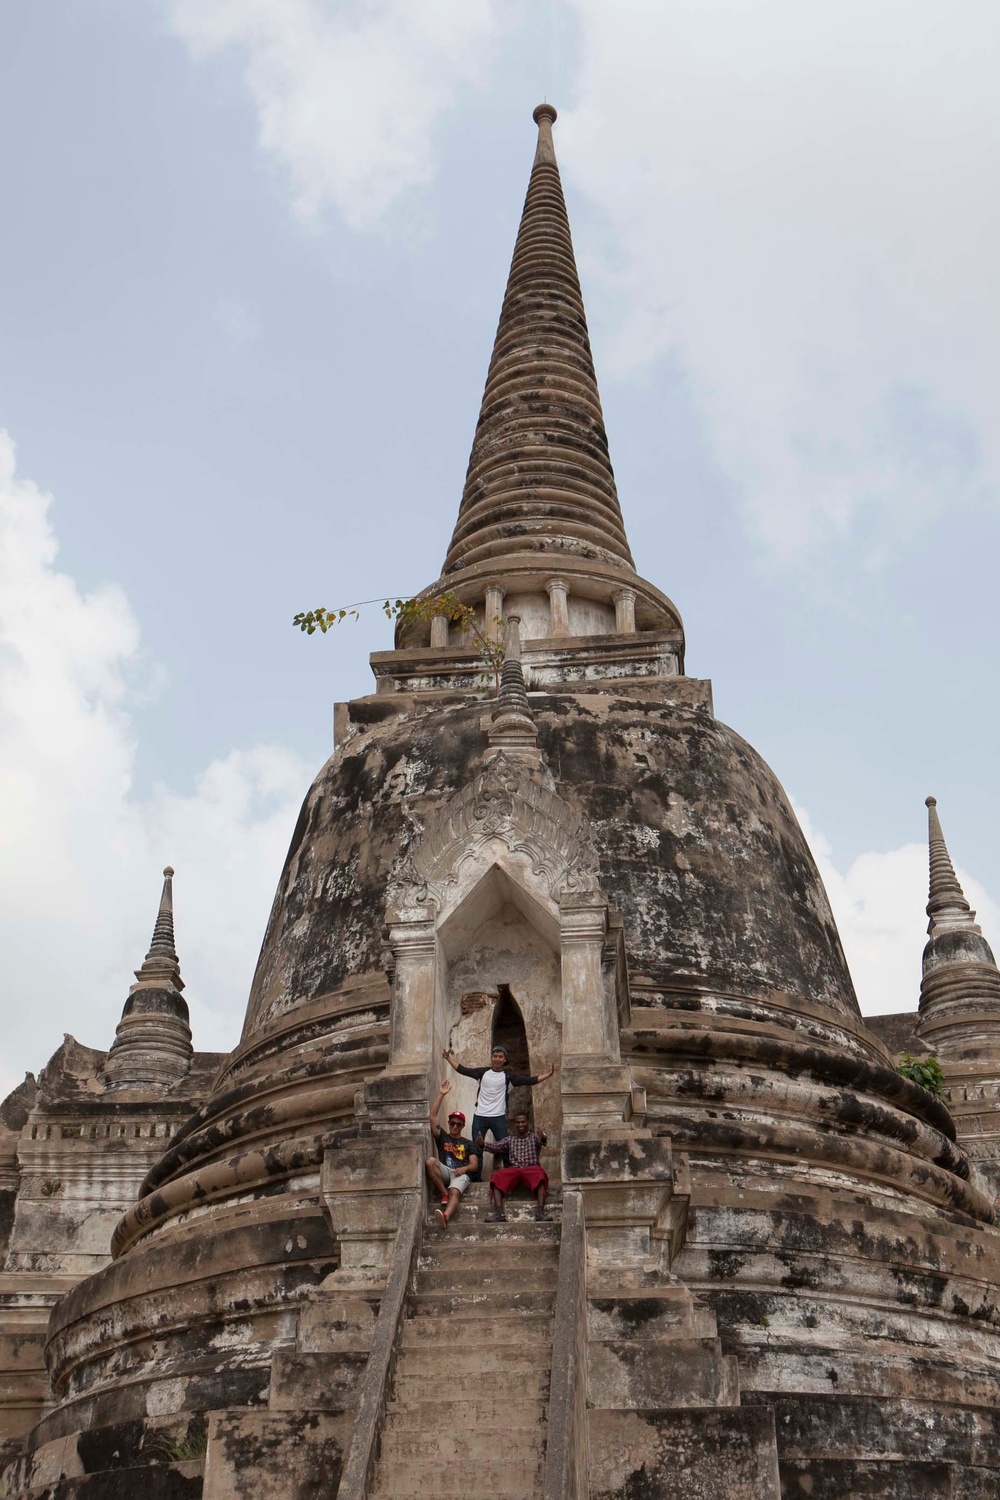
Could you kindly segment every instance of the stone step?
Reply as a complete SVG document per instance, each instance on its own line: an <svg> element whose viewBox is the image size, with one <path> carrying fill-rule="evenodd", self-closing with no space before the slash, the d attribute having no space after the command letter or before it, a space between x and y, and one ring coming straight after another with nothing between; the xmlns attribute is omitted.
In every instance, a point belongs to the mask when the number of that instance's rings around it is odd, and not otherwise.
<svg viewBox="0 0 1000 1500"><path fill-rule="evenodd" d="M420 1293L433 1292L475 1292L481 1295L505 1296L511 1293L512 1279L524 1290L555 1292L556 1265L535 1268L527 1264L516 1269L508 1266L494 1267L460 1259L456 1264L421 1266L417 1285Z"/></svg>
<svg viewBox="0 0 1000 1500"><path fill-rule="evenodd" d="M551 1315L554 1311L555 1288L526 1291L519 1288L488 1293L468 1288L464 1293L447 1289L436 1291L421 1289L410 1299L409 1315L413 1320L431 1318L475 1318L485 1320L495 1318L526 1318L539 1314Z"/></svg>
<svg viewBox="0 0 1000 1500"><path fill-rule="evenodd" d="M481 1266L515 1268L532 1265L557 1267L559 1255L558 1241L544 1235L545 1226L531 1226L539 1232L520 1236L508 1236L505 1231L509 1226L499 1225L496 1232L485 1233L481 1236L427 1235L422 1244L419 1260L420 1266L471 1263Z"/></svg>
<svg viewBox="0 0 1000 1500"><path fill-rule="evenodd" d="M528 1400L537 1403L547 1401L550 1381L548 1368L542 1370L496 1371L489 1376L488 1399L493 1406L500 1402ZM394 1400L403 1406L410 1405L436 1404L446 1400L455 1388L454 1370L451 1380L442 1375L420 1372L406 1373L399 1362L394 1387ZM465 1375L462 1393L468 1401L474 1390L478 1393L482 1390L482 1380Z"/></svg>
<svg viewBox="0 0 1000 1500"><path fill-rule="evenodd" d="M498 1223L485 1217L490 1211L489 1203L470 1205L463 1204L455 1216L448 1221L448 1229L443 1231L433 1210L439 1206L434 1204L426 1222L426 1233L433 1229L440 1239L484 1239L488 1235L505 1235L509 1239L554 1239L557 1243L562 1229L561 1214L550 1208L551 1220L537 1220L534 1209L526 1204L520 1213L518 1204L509 1202L503 1207L507 1218Z"/></svg>
<svg viewBox="0 0 1000 1500"><path fill-rule="evenodd" d="M474 1416L467 1405L464 1416L458 1420L474 1423L469 1431L424 1430L397 1428L387 1431L383 1441L381 1463L390 1463L402 1460L437 1460L444 1465L469 1463L475 1466L489 1449L485 1447L482 1433L476 1429ZM545 1428L539 1423L532 1432L513 1431L504 1420L504 1447L511 1447L513 1461L524 1466L540 1463L545 1456Z"/></svg>
<svg viewBox="0 0 1000 1500"><path fill-rule="evenodd" d="M440 1346L452 1349L456 1348L479 1347L485 1335L491 1346L506 1345L539 1345L550 1348L554 1322L550 1315L521 1313L511 1317L498 1317L494 1314L486 1315L473 1311L471 1316L431 1317L407 1318L403 1324L402 1347Z"/></svg>
<svg viewBox="0 0 1000 1500"><path fill-rule="evenodd" d="M475 1473L469 1473L463 1477L463 1487L455 1490L445 1489L439 1486L432 1490L427 1491L428 1496L446 1495L448 1500L487 1500L482 1489L469 1488L475 1483ZM385 1488L380 1487L376 1479L376 1486L369 1491L369 1500L404 1500L417 1500L416 1492L411 1489ZM502 1500L540 1500L543 1494L543 1480L526 1489L515 1490L505 1487L502 1492Z"/></svg>
<svg viewBox="0 0 1000 1500"><path fill-rule="evenodd" d="M403 1345L397 1357L397 1375L410 1377L422 1372L430 1376L467 1375L471 1378L491 1372L510 1374L521 1371L549 1371L551 1357L549 1345L506 1345L494 1346L481 1342L474 1347L410 1345Z"/></svg>
<svg viewBox="0 0 1000 1500"><path fill-rule="evenodd" d="M485 1457L480 1449L479 1455L464 1463L452 1466L433 1459L381 1460L377 1469L371 1496L405 1496L407 1500L417 1497L456 1496L474 1493L480 1496L502 1496L507 1500L512 1492L532 1496L540 1492L544 1481L544 1463L538 1460L519 1464L515 1452L506 1458Z"/></svg>
<svg viewBox="0 0 1000 1500"><path fill-rule="evenodd" d="M438 1433L457 1430L469 1416L469 1397L464 1393L455 1399L428 1400L413 1403L401 1402L394 1398L386 1403L385 1431L425 1432ZM547 1427L548 1407L545 1401L519 1399L515 1397L505 1403L503 1417L505 1430L527 1434Z"/></svg>

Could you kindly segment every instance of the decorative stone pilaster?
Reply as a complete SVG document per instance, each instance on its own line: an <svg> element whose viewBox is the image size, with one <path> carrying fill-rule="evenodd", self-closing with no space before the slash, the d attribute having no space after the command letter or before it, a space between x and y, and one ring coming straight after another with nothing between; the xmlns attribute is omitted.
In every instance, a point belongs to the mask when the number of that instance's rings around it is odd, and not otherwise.
<svg viewBox="0 0 1000 1500"><path fill-rule="evenodd" d="M564 891L560 897L561 976L564 1014L564 1055L567 1060L620 1062L620 1047L617 1018L607 1004L602 970L607 927L607 904L599 891Z"/></svg>
<svg viewBox="0 0 1000 1500"><path fill-rule="evenodd" d="M550 624L549 635L554 637L567 636L571 633L568 612L568 603L569 585L564 578L550 578L546 584L550 605Z"/></svg>
<svg viewBox="0 0 1000 1500"><path fill-rule="evenodd" d="M388 934L394 960L395 980L391 1012L389 1070L408 1071L428 1067L431 1058L436 972L436 942L433 918L392 925Z"/></svg>
<svg viewBox="0 0 1000 1500"><path fill-rule="evenodd" d="M404 1206L409 1197L423 1192L423 1152L421 1139L388 1141L383 1135L360 1139L326 1151L321 1170L321 1190L323 1206L340 1253L340 1266L324 1285L329 1288L365 1290L385 1282Z"/></svg>
<svg viewBox="0 0 1000 1500"><path fill-rule="evenodd" d="M430 647L437 649L446 649L449 641L449 622L447 617L443 612L432 616L430 624Z"/></svg>
<svg viewBox="0 0 1000 1500"><path fill-rule="evenodd" d="M634 634L636 630L635 612L636 590L626 587L616 589L612 596L615 608L617 634Z"/></svg>
<svg viewBox="0 0 1000 1500"><path fill-rule="evenodd" d="M683 1241L689 1196L686 1159L681 1157L676 1170L670 1138L625 1126L592 1135L575 1134L564 1143L562 1167L564 1189L578 1188L583 1195L587 1228L588 1284L592 1296L602 1283L619 1285L638 1274L666 1274Z"/></svg>
<svg viewBox="0 0 1000 1500"><path fill-rule="evenodd" d="M505 595L503 588L496 584L486 586L484 606L484 633L488 640L499 644L504 638L503 608Z"/></svg>

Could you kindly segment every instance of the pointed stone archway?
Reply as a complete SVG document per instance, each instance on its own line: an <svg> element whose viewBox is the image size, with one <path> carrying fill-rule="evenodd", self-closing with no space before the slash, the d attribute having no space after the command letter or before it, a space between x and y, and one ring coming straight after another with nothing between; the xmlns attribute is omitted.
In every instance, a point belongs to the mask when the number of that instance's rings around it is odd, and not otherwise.
<svg viewBox="0 0 1000 1500"><path fill-rule="evenodd" d="M547 771L500 752L447 805L405 862L388 896L387 921L393 992L389 1064L383 1079L370 1086L369 1096L393 1095L393 1118L419 1121L440 1075L442 1048L451 1045L464 1054L464 1033L476 1031L461 1014L461 995L496 993L506 983L517 994L533 1071L552 1063L587 1072L585 1114L620 1120L628 1102L627 1072L621 1068L618 1020L627 978L613 939L620 934L599 885L597 852L587 821L558 794ZM558 1131L558 1118L541 1125ZM458 1107L469 1113L458 1087Z"/></svg>

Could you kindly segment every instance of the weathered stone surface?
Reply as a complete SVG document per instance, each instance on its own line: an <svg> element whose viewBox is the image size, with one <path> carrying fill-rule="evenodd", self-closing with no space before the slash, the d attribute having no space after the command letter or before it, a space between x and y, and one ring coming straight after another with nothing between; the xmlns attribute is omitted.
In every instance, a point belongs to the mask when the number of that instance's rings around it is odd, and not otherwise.
<svg viewBox="0 0 1000 1500"><path fill-rule="evenodd" d="M595 1411L587 1415L591 1455L590 1494L594 1500L721 1500L782 1500L777 1468L773 1414L765 1408L719 1408L696 1411ZM840 1491L839 1500L845 1500L846 1491Z"/></svg>
<svg viewBox="0 0 1000 1500"><path fill-rule="evenodd" d="M324 1500L336 1493L351 1420L348 1415L331 1415L318 1412L257 1412L232 1411L215 1413L210 1420L204 1479L203 1500Z"/></svg>

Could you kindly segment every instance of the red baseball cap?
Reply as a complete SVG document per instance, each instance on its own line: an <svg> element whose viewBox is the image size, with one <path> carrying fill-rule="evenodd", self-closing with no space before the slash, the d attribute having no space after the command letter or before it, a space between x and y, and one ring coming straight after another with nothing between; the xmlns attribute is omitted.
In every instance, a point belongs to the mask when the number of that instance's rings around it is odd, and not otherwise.
<svg viewBox="0 0 1000 1500"><path fill-rule="evenodd" d="M452 1111L448 1117L449 1123L453 1120L458 1120L463 1127L466 1122L466 1115L460 1111Z"/></svg>

